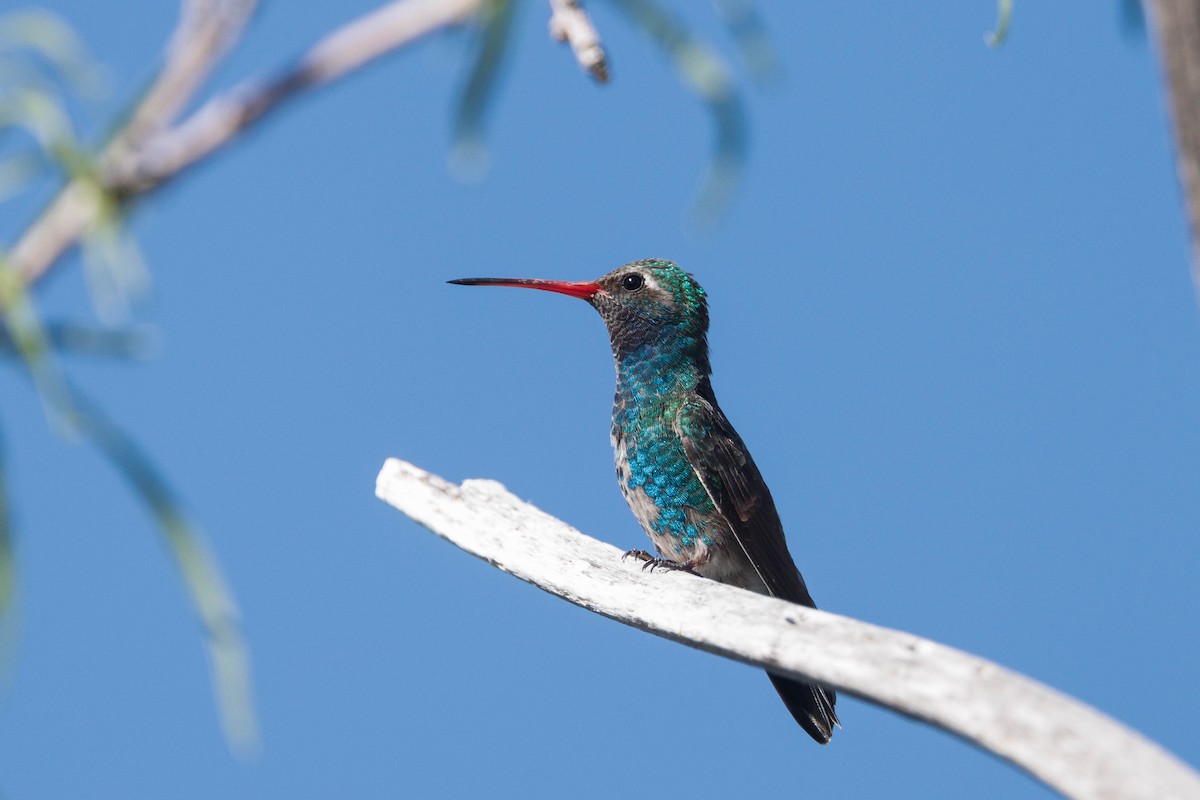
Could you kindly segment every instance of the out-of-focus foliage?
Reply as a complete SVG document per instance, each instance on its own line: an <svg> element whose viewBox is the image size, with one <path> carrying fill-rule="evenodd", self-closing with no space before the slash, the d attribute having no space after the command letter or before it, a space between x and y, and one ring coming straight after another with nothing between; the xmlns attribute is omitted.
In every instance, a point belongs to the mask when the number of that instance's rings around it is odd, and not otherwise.
<svg viewBox="0 0 1200 800"><path fill-rule="evenodd" d="M696 203L695 216L702 223L711 224L720 218L736 187L746 155L746 119L741 100L729 66L715 48L691 35L685 25L652 0L612 0L612 4L648 35L673 64L688 87L711 111L716 131L712 162ZM489 161L484 138L484 122L511 39L510 34L518 0L490 0L478 16L479 33L477 51L457 107L455 118L455 139L450 160L452 172L462 180L477 181L486 174ZM779 62L754 5L748 0L720 0L715 5L731 33L753 78L762 83L780 74Z"/></svg>
<svg viewBox="0 0 1200 800"><path fill-rule="evenodd" d="M72 174L88 171L90 162L74 133L67 105L70 96L90 101L99 95L103 86L102 71L91 62L82 44L64 21L49 12L32 10L0 15L0 202L29 187L37 179L55 171Z"/></svg>
<svg viewBox="0 0 1200 800"><path fill-rule="evenodd" d="M454 140L450 164L453 174L461 180L473 182L483 178L488 169L488 157L483 130L484 121L489 103L493 97L509 43L517 2L513 0L490 0L478 16L479 40L474 61L460 98L455 116Z"/></svg>
<svg viewBox="0 0 1200 800"><path fill-rule="evenodd" d="M1119 0L1119 12L1121 28L1131 37L1140 41L1145 39L1146 27L1145 10L1140 0Z"/></svg>
<svg viewBox="0 0 1200 800"><path fill-rule="evenodd" d="M720 217L732 197L746 156L746 122L742 101L731 76L731 70L725 61L713 48L691 35L684 25L651 0L613 0L614 5L623 12L654 41L671 60L690 89L705 103L713 117L716 133L712 163L696 204L695 217L703 224L712 224Z"/></svg>
<svg viewBox="0 0 1200 800"><path fill-rule="evenodd" d="M998 0L997 17L996 26L994 31L985 35L985 40L989 46L996 47L1000 46L1006 37L1009 29L1012 11L1012 0Z"/></svg>
<svg viewBox="0 0 1200 800"><path fill-rule="evenodd" d="M30 378L57 432L92 443L120 473L154 516L167 551L180 571L190 601L202 627L223 725L232 748L241 755L255 752L259 741L252 699L249 660L239 627L236 604L207 545L190 522L162 473L127 434L69 384L59 352L125 358L145 355L145 329L44 323L30 288L10 260L0 250L0 357ZM95 312L107 323L128 325L132 302L148 291L148 274L136 245L125 226L125 211L118 198L104 190L97 148L83 145L72 123L71 109L94 97L103 85L102 70L90 61L80 41L60 18L46 12L26 11L0 17L0 203L48 182L74 182L93 194L101 212L82 240L84 261ZM12 524L4 465L0 462L0 616L11 616L16 580Z"/></svg>
<svg viewBox="0 0 1200 800"><path fill-rule="evenodd" d="M749 0L713 0L714 6L725 22L738 47L739 53L751 75L758 82L764 84L782 76L782 65L765 25L754 3Z"/></svg>

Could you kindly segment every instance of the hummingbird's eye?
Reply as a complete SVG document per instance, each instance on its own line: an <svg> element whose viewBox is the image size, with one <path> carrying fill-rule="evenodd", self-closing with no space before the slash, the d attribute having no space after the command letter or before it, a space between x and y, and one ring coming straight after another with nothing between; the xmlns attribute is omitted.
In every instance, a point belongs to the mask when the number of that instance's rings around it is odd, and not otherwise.
<svg viewBox="0 0 1200 800"><path fill-rule="evenodd" d="M644 284L644 279L642 275L638 273L630 273L623 277L621 284L624 289L631 292L640 289Z"/></svg>

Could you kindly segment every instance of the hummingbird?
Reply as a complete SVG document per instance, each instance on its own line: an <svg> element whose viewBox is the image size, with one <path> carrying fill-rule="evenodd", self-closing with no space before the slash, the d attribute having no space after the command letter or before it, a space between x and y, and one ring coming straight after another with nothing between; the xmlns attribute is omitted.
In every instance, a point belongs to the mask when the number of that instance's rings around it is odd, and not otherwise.
<svg viewBox="0 0 1200 800"><path fill-rule="evenodd" d="M745 445L720 408L713 392L707 341L709 321L706 293L691 275L669 260L649 259L628 263L594 281L576 282L521 278L472 278L452 280L451 284L501 286L544 290L583 299L599 312L608 330L617 373L611 435L619 484L626 501L658 552L657 557L636 549L624 554L642 559L644 568L685 570L706 578L815 608L814 602L788 550L783 529L770 492ZM797 723L818 743L827 744L839 722L834 709L836 698L834 691L768 672L768 676Z"/></svg>

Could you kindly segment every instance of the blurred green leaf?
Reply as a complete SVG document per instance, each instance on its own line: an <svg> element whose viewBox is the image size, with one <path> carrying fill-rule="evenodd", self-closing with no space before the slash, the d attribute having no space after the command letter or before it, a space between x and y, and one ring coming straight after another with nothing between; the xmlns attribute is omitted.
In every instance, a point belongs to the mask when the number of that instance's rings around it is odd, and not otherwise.
<svg viewBox="0 0 1200 800"><path fill-rule="evenodd" d="M753 78L761 84L777 79L782 75L782 66L756 5L752 0L713 0L716 9L725 22L735 40L742 58Z"/></svg>
<svg viewBox="0 0 1200 800"><path fill-rule="evenodd" d="M12 58L14 51L30 51L42 58L66 80L74 90L84 96L96 96L103 91L105 83L101 70L91 59L82 41L61 17L47 10L32 9L0 14L0 54Z"/></svg>
<svg viewBox="0 0 1200 800"><path fill-rule="evenodd" d="M66 110L59 98L50 92L37 89L21 88L0 93L0 141L14 131L25 131L37 149L18 153L0 164L0 199L18 192L55 167L65 176L95 175L95 160L78 142Z"/></svg>
<svg viewBox="0 0 1200 800"><path fill-rule="evenodd" d="M1126 36L1133 40L1145 41L1146 25L1145 12L1141 0L1118 0L1121 29Z"/></svg>
<svg viewBox="0 0 1200 800"><path fill-rule="evenodd" d="M202 625L221 722L232 750L239 756L251 756L258 751L258 727L253 707L249 659L239 626L238 611L216 561L202 538L192 527L165 479L129 436L67 383L54 356L53 337L41 320L22 278L6 259L0 257L0 313L6 333L4 340L23 362L56 426L89 439L127 480L156 518L168 551L180 571L190 602ZM108 228L98 227L99 235L116 236L119 232L119 218L114 213ZM114 259L128 257L119 251L106 255ZM76 333L67 329L58 333Z"/></svg>
<svg viewBox="0 0 1200 800"><path fill-rule="evenodd" d="M496 88L504 57L509 47L516 3L512 0L492 0L482 7L480 14L481 31L478 52L460 99L455 117L454 141L450 159L451 172L461 181L474 182L482 179L489 169L489 161L483 129L485 117Z"/></svg>
<svg viewBox="0 0 1200 800"><path fill-rule="evenodd" d="M47 154L74 157L74 151L78 150L68 114L59 99L51 93L34 89L23 88L6 92L0 99L0 129L12 128L25 130Z"/></svg>
<svg viewBox="0 0 1200 800"><path fill-rule="evenodd" d="M73 390L73 398L77 411L74 421L79 431L108 457L151 511L159 525L167 549L181 573L190 602L201 623L223 730L234 753L242 757L254 756L259 748L258 726L253 702L250 659L240 628L240 614L217 562L206 542L187 519L174 493L155 465L148 459L132 439L95 405Z"/></svg>
<svg viewBox="0 0 1200 800"><path fill-rule="evenodd" d="M113 328L71 323L44 323L43 327L51 348L60 354L73 353L87 356L129 359L141 359L149 357L157 345L154 330L148 326ZM0 355L20 357L20 351L6 329L0 328Z"/></svg>
<svg viewBox="0 0 1200 800"><path fill-rule="evenodd" d="M18 193L45 171L47 165L41 154L36 151L30 151L17 154L6 160L0 161L0 203Z"/></svg>
<svg viewBox="0 0 1200 800"><path fill-rule="evenodd" d="M42 402L44 410L53 427L63 432L69 431L75 412L70 401L70 395L64 376L49 344L49 339L24 280L5 257L0 254L0 318L6 331L8 340L12 342L28 370Z"/></svg>
<svg viewBox="0 0 1200 800"><path fill-rule="evenodd" d="M1012 9L1012 0L998 0L997 19L995 31L985 35L985 40L990 47L997 47L1001 45L1005 39L1008 33L1011 19Z"/></svg>
<svg viewBox="0 0 1200 800"><path fill-rule="evenodd" d="M127 231L125 210L111 193L103 193L100 198L100 210L95 223L86 233L81 244L90 297L98 316L107 323L121 322L128 318L131 305L143 300L150 294L151 284L150 273L135 239Z"/></svg>
<svg viewBox="0 0 1200 800"><path fill-rule="evenodd" d="M149 272L134 239L127 232L125 210L117 197L105 189L99 179L96 159L78 144L65 111L56 98L45 93L23 90L0 97L0 129L19 128L27 131L43 149L42 161L57 165L67 178L80 182L94 194L99 210L94 222L83 235L82 248L93 306L103 320L110 322L125 319L131 303L142 299L149 294L150 284ZM27 156L23 162L12 161L0 163L0 190L22 188L21 180L29 181L37 176L34 159ZM3 180L13 169L23 169L7 183Z"/></svg>
<svg viewBox="0 0 1200 800"><path fill-rule="evenodd" d="M685 81L707 106L714 118L716 137L712 162L695 207L695 217L703 226L715 223L725 211L740 177L746 154L746 136L745 114L725 61L712 49L697 39L651 0L613 0L614 4L631 18L637 26L649 34L673 62Z"/></svg>
<svg viewBox="0 0 1200 800"><path fill-rule="evenodd" d="M0 15L0 144L5 144L17 131L28 135L37 149L30 152L20 152L0 162L0 200L17 193L57 166L65 176L93 170L93 158L80 143L74 131L67 103L74 98L99 93L101 69L90 60L81 42L62 19L49 12L30 10ZM65 96L63 84L72 95Z"/></svg>

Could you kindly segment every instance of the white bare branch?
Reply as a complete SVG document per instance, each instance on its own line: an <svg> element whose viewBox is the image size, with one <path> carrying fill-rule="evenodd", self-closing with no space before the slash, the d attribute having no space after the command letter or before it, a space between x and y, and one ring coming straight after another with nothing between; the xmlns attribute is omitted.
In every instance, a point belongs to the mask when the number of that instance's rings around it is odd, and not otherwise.
<svg viewBox="0 0 1200 800"><path fill-rule="evenodd" d="M313 83L323 83L338 78L395 49L443 27L462 23L480 8L481 0L404 0L390 3L344 26L318 42L301 61L301 69L310 75Z"/></svg>
<svg viewBox="0 0 1200 800"><path fill-rule="evenodd" d="M216 64L239 40L257 5L257 0L185 0L180 21L167 48L164 66L140 101L118 138L125 149L135 149L146 136L159 131L174 120L203 84Z"/></svg>
<svg viewBox="0 0 1200 800"><path fill-rule="evenodd" d="M98 162L101 181L116 189L109 174L118 174L137 158L147 139L165 130L194 96L223 55L239 40L257 4L256 0L185 0L179 22L167 47L163 67L130 115L127 123L113 138ZM96 220L102 209L102 190L92 176L70 180L36 221L21 236L11 254L11 262L28 285L40 279L65 251L76 244Z"/></svg>
<svg viewBox="0 0 1200 800"><path fill-rule="evenodd" d="M578 0L550 0L551 14L549 29L551 37L557 41L569 43L580 67L597 81L602 83L608 80L608 66L605 52L601 44L599 34Z"/></svg>
<svg viewBox="0 0 1200 800"><path fill-rule="evenodd" d="M69 182L35 222L25 230L10 254L11 262L28 285L37 281L88 231L101 211L101 191L127 196L146 193L233 141L242 131L297 93L339 79L374 60L438 29L462 23L483 0L396 0L354 20L320 40L296 64L273 79L249 80L211 99L189 117L171 126L175 114L188 104L215 63L239 34L254 3L249 0L190 0L169 49L167 67L133 113L130 122L101 157L99 182L81 178Z"/></svg>
<svg viewBox="0 0 1200 800"><path fill-rule="evenodd" d="M378 476L376 495L431 531L504 571L578 605L634 627L702 649L797 678L816 681L947 730L1017 765L1068 797L1107 800L1200 798L1200 775L1154 743L1089 706L991 662L919 637L781 601L680 573L645 573L637 563L622 561L618 549L588 537L509 493L497 482L471 479L459 486L396 459L389 459Z"/></svg>
<svg viewBox="0 0 1200 800"><path fill-rule="evenodd" d="M344 76L422 36L444 27L460 24L479 7L481 0L396 0L351 22L320 40L290 69L271 81L255 80L248 81L211 100L178 126L150 140L140 153L109 175L110 185L121 189L136 188L141 191L159 184L228 143L246 127L299 91L329 83Z"/></svg>

